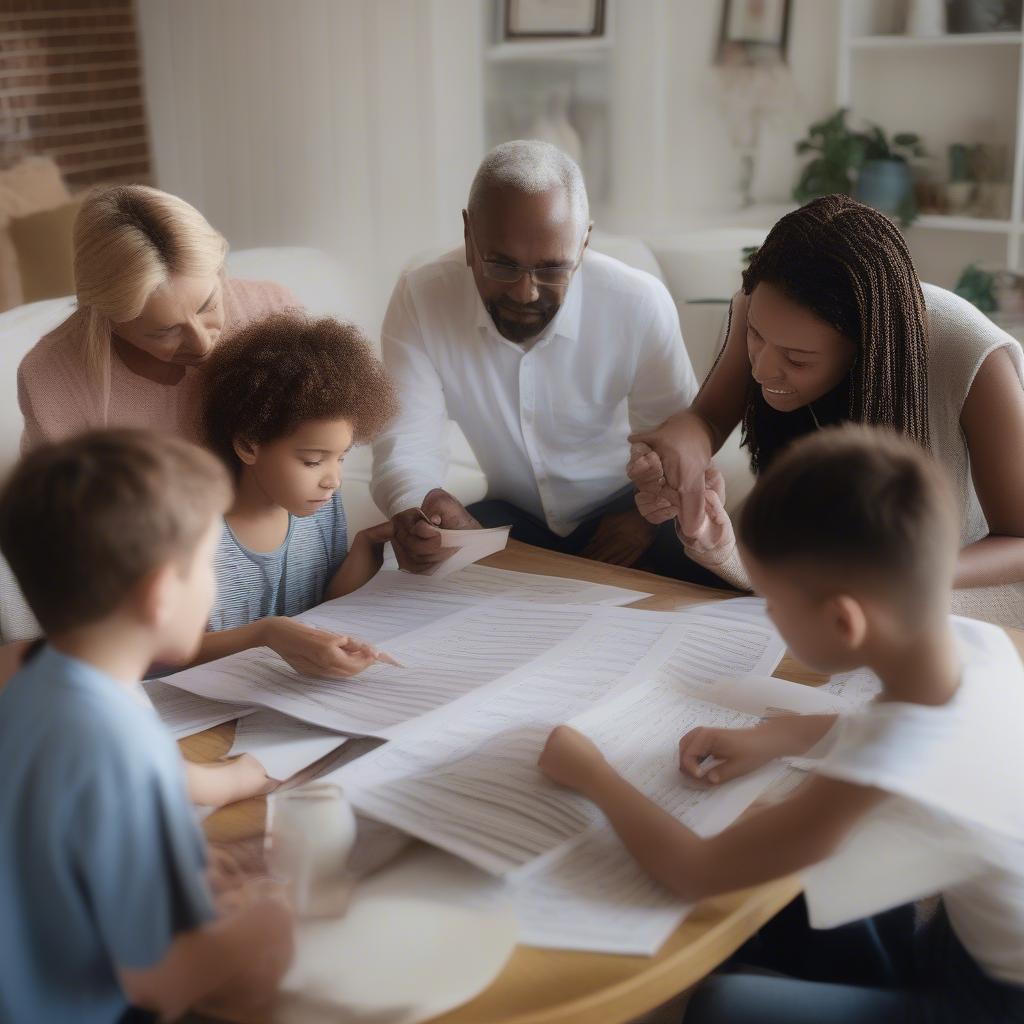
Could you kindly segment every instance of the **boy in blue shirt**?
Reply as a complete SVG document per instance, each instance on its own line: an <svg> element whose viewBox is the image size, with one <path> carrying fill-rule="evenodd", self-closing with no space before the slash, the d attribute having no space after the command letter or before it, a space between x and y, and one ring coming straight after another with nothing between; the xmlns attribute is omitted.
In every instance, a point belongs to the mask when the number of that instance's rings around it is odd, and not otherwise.
<svg viewBox="0 0 1024 1024"><path fill-rule="evenodd" d="M34 452L20 463L0 497L0 545L49 641L0 690L0 902L0 1020L86 1024L133 1019L136 1007L170 1020L200 1001L239 1008L267 1002L291 958L292 928L288 906L271 890L249 886L235 896L233 912L219 917L205 882L206 848L185 789L181 757L156 715L135 694L136 683L152 662L187 663L197 649L215 595L212 559L231 492L227 476L214 458L182 440L141 431L94 432Z"/></svg>

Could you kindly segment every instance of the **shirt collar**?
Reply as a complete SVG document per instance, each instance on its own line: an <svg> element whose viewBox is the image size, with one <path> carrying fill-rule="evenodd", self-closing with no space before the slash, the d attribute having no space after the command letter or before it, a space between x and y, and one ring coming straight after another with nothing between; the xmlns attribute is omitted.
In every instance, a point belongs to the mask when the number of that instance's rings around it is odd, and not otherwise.
<svg viewBox="0 0 1024 1024"><path fill-rule="evenodd" d="M576 341L579 336L582 312L582 287L581 277L587 257L585 252L583 260L573 277L563 302L557 314L533 343L534 348L558 336L570 341ZM480 331L509 344L520 346L503 338L497 330L490 315L487 311L476 287L471 268L466 267L475 300L476 316L476 327Z"/></svg>

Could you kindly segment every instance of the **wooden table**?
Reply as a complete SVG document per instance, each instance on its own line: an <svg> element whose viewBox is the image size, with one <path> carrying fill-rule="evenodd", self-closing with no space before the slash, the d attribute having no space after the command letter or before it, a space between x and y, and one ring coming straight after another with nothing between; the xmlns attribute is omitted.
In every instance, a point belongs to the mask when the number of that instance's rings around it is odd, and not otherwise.
<svg viewBox="0 0 1024 1024"><path fill-rule="evenodd" d="M661 1004L706 976L801 890L796 879L787 879L703 901L653 958L517 948L501 975L478 998L436 1019L430 1024L619 1024ZM732 595L639 572L549 552L512 541L505 551L484 561L487 565L533 573L575 578L649 592L653 595L632 607L666 611L698 603L724 599ZM207 818L206 832L213 841L233 841L263 834L265 801L251 800L221 810ZM181 745L191 760L211 760L223 755L230 747L234 726L232 722L184 740ZM787 656L777 674L799 682L820 683L826 677L807 671Z"/></svg>

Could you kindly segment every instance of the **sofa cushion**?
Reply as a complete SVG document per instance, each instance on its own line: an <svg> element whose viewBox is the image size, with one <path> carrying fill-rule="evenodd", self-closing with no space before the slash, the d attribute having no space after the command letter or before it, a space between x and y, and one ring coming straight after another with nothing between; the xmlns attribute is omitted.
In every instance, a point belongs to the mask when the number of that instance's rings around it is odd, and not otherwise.
<svg viewBox="0 0 1024 1024"><path fill-rule="evenodd" d="M11 217L20 217L59 206L71 198L56 163L50 157L32 156L20 161L13 166L0 172L0 312L14 307L24 302L16 252L8 233L8 222Z"/></svg>
<svg viewBox="0 0 1024 1024"><path fill-rule="evenodd" d="M23 300L27 303L68 295L75 289L74 273L73 227L82 199L73 199L60 206L9 219L8 231L17 257Z"/></svg>

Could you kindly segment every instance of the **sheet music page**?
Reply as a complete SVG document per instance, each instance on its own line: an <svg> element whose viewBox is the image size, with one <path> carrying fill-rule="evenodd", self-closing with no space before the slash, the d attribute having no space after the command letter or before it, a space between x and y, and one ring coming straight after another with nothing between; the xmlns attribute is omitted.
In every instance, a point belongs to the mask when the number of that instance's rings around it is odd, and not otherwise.
<svg viewBox="0 0 1024 1024"><path fill-rule="evenodd" d="M501 598L518 601L535 601L553 604L588 604L621 605L649 597L649 593L575 579L507 570L487 566L471 565L450 578L438 578L386 569L381 570L370 582L352 594L328 603L332 605L358 606L364 596L385 596L399 603L427 598L453 602L460 607L471 605L485 599Z"/></svg>
<svg viewBox="0 0 1024 1024"><path fill-rule="evenodd" d="M606 826L588 832L584 838L566 848L562 857L511 885L512 901L520 929L520 943L530 946L627 955L652 956L692 909L650 878L636 863L610 827Z"/></svg>
<svg viewBox="0 0 1024 1024"><path fill-rule="evenodd" d="M705 614L648 612L610 609L576 637L576 648L558 660L520 671L518 681L470 711L465 702L450 706L438 728L422 733L417 742L403 737L344 770L344 783L354 803L364 812L438 845L495 874L506 874L551 851L590 826L597 812L581 797L546 782L535 765L550 728L586 711L580 722L607 726L609 748L617 746L623 737L665 770L661 788L650 796L671 803L670 810L681 815L687 806L715 805L725 810L704 812L708 829L732 813L725 786L713 793L682 787L674 753L679 738L695 724L733 726L755 723L758 717L692 697L686 687L698 687L705 696L724 667L737 671L775 664L781 655L782 645L774 631L761 627L738 631ZM608 704L610 696L629 691Z"/></svg>
<svg viewBox="0 0 1024 1024"><path fill-rule="evenodd" d="M218 725L250 714L255 710L249 706L208 699L170 685L163 681L154 679L145 681L140 684L143 693L153 706L161 720L176 739L182 739Z"/></svg>
<svg viewBox="0 0 1024 1024"><path fill-rule="evenodd" d="M575 636L570 650L542 664L524 667L498 689L480 692L437 713L432 727L404 736L341 770L340 779L355 806L375 819L385 821L499 875L512 870L586 827L596 813L585 800L564 791L553 799L535 764L550 729L654 670L666 652L663 639L677 627L678 618L670 614L606 608Z"/></svg>
<svg viewBox="0 0 1024 1024"><path fill-rule="evenodd" d="M266 707L334 731L390 738L423 716L538 659L550 657L601 609L591 606L552 606L495 600L457 611L388 642L387 649L403 667L377 663L357 676L342 680L323 680L300 675L267 648L251 650L170 676L164 681L203 696ZM320 606L322 615L330 607Z"/></svg>
<svg viewBox="0 0 1024 1024"><path fill-rule="evenodd" d="M347 737L265 709L254 712L238 722L233 744L229 752L232 757L248 752L260 762L269 777L278 781L284 781L331 753L347 742Z"/></svg>

